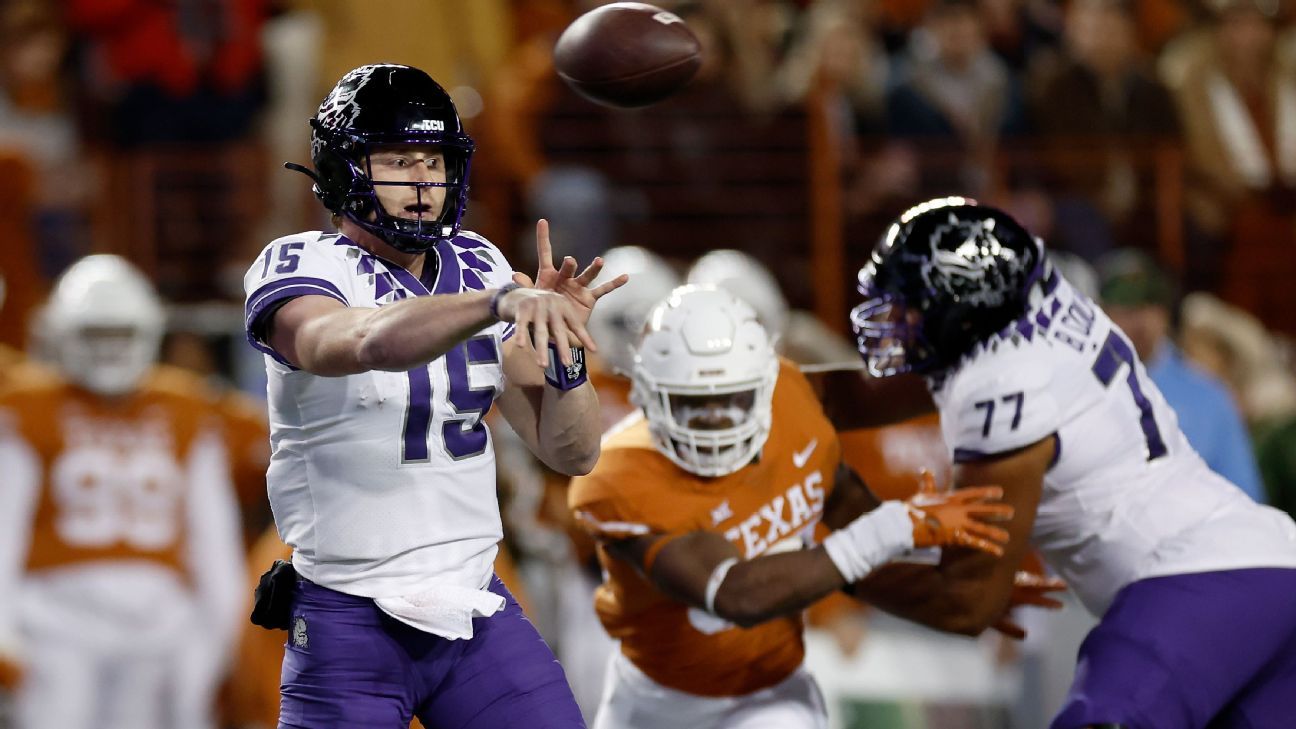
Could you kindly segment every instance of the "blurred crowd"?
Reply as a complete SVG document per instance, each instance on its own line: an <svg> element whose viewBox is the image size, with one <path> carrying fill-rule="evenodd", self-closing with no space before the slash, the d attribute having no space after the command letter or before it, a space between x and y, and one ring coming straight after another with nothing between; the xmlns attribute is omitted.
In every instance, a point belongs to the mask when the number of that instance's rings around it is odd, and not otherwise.
<svg viewBox="0 0 1296 729"><path fill-rule="evenodd" d="M420 66L450 90L478 146L467 222L527 268L525 239L537 215L552 220L557 247L583 261L606 253L609 274L633 276L591 323L606 357L596 374L609 425L628 411L625 355L649 306L684 280L729 286L753 305L788 357L806 365L858 359L843 336L850 280L885 222L917 200L955 192L999 204L1044 238L1072 281L1105 307L1128 334L1207 463L1257 498L1296 514L1296 254L1296 13L1286 0L710 0L657 3L681 14L704 45L699 77L675 99L632 113L598 107L567 90L552 72L551 49L563 26L594 3L571 0L63 0L0 0L0 303L0 387L78 379L48 296L59 276L90 254L116 253L140 271L161 318L148 333L162 368L131 384L129 392L186 393L223 442L221 481L240 513L228 526L250 555L244 571L255 576L284 551L269 526L262 476L268 454L260 357L242 342L241 275L267 240L291 231L328 226L303 181L278 166L308 158L306 122L334 78L362 62L391 61ZM913 705L949 718L939 726L1039 726L1061 697L1079 629L1062 619L1042 617L1025 644L941 637L840 602L815 608L809 651L842 726L915 727ZM568 523L562 482L530 459L497 427L508 548L498 568L557 651L584 706L596 705L609 643L594 618L591 594L599 579L591 548ZM223 677L198 675L213 726L272 726L282 636L249 628L241 642L228 630ZM901 496L945 456L934 420L847 435L847 458L883 497ZM15 686L21 667L0 606L0 685ZM145 557L190 583L205 565L168 552ZM221 585L249 598L252 584L228 569ZM179 628L156 639L184 644L193 635ZM60 670L62 653L25 670ZM91 398L79 404L91 414L112 408ZM17 573L50 567L30 558Z"/></svg>

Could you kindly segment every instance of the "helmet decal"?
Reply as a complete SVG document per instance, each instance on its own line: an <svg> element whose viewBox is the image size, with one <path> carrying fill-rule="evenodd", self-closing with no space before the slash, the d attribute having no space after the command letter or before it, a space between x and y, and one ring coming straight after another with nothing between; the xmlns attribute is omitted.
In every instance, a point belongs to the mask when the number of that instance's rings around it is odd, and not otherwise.
<svg viewBox="0 0 1296 729"><path fill-rule="evenodd" d="M355 100L358 93L371 79L380 66L368 65L353 70L345 75L338 83L322 103L315 118L326 128L336 130L349 128L354 125L362 109ZM321 154L324 142L322 136L314 135L312 150L312 156Z"/></svg>
<svg viewBox="0 0 1296 729"><path fill-rule="evenodd" d="M1025 262L1010 248L1004 246L995 235L996 220L990 217L974 220L960 219L950 212L946 223L935 227L928 239L930 253L922 268L922 277L927 286L934 289L954 292L970 305L997 306L1003 304L1009 292L1008 281L1020 280ZM951 249L947 247L950 240L963 241Z"/></svg>

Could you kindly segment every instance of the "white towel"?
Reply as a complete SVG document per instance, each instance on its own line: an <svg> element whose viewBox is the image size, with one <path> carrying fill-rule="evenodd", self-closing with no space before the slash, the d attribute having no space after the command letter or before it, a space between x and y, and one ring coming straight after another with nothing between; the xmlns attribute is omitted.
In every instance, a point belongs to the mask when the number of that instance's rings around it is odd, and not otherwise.
<svg viewBox="0 0 1296 729"><path fill-rule="evenodd" d="M440 585L418 595L376 599L375 603L388 615L417 629L452 640L473 638L472 619L476 617L489 617L503 608L505 601L503 597L492 592L450 585Z"/></svg>

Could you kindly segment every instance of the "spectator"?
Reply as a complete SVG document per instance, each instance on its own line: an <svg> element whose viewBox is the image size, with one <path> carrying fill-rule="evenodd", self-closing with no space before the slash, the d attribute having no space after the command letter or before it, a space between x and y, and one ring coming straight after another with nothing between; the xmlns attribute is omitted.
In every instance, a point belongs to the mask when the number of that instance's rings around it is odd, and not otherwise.
<svg viewBox="0 0 1296 729"><path fill-rule="evenodd" d="M1185 298L1183 306L1183 343L1186 354L1227 381L1235 392L1253 436L1260 471L1271 504L1296 516L1296 426L1296 378L1292 374L1290 347L1264 330L1255 317L1208 294L1194 293Z"/></svg>
<svg viewBox="0 0 1296 729"><path fill-rule="evenodd" d="M1127 0L1074 0L1067 9L1064 56L1056 63L1041 62L1036 68L1030 107L1033 124L1055 152L1045 157L1053 183L1062 189L1057 204L1054 244L1093 260L1120 240L1151 240L1154 234L1147 226L1156 216L1138 214L1150 207L1139 172L1140 153L1148 150L1151 142L1176 139L1180 130L1171 95L1145 65L1138 43L1133 4ZM1090 222L1096 215L1116 224L1109 241L1093 236Z"/></svg>
<svg viewBox="0 0 1296 729"><path fill-rule="evenodd" d="M1192 285L1220 291L1224 297L1247 308L1269 326L1294 333L1288 313L1296 302L1290 282L1296 271L1287 250L1294 244L1292 208L1296 195L1296 71L1279 61L1275 48L1278 29L1277 4L1252 0L1217 0L1211 4L1215 12L1209 28L1209 40L1189 48L1178 98L1184 123L1190 174L1186 203L1190 221L1189 280Z"/></svg>
<svg viewBox="0 0 1296 729"><path fill-rule="evenodd" d="M1265 500L1250 440L1242 418L1225 384L1188 361L1170 338L1175 321L1176 295L1171 280L1150 258L1135 250L1120 250L1108 255L1099 263L1102 307L1129 338L1151 378L1178 416L1179 424L1191 444L1213 470L1224 476L1257 501Z"/></svg>
<svg viewBox="0 0 1296 729"><path fill-rule="evenodd" d="M1054 3L1040 0L980 0L979 7L991 47L1015 73L1026 72L1031 61L1040 53L1053 48L1060 43L1063 15L1060 7Z"/></svg>
<svg viewBox="0 0 1296 729"><path fill-rule="evenodd" d="M25 225L29 219L35 238L33 251L22 251L20 255L39 256L42 272L51 276L62 270L83 251L87 224L85 210L94 175L88 173L73 117L63 93L65 85L61 75L67 56L68 38L54 3L37 0L16 0L0 5L0 144L23 156L32 168L31 208L20 217ZM74 167L78 174L67 174Z"/></svg>
<svg viewBox="0 0 1296 729"><path fill-rule="evenodd" d="M123 147L160 142L216 142L240 138L250 131L254 115L261 103L260 86L261 56L259 31L267 10L268 0L217 0L213 2L156 3L149 0L126 0L109 4L93 0L72 0L65 4L67 22L82 46L83 82L91 98L108 112L102 117L96 116L90 132ZM100 117L108 122L105 128L97 126Z"/></svg>
<svg viewBox="0 0 1296 729"><path fill-rule="evenodd" d="M983 190L987 182L988 164L1000 135L1022 131L1024 121L1020 90L1004 64L989 50L982 21L973 0L940 0L930 9L923 25L911 35L903 60L898 64L887 99L887 130L891 135L923 139L924 146L941 141L952 143L951 147L967 155L948 184L975 191Z"/></svg>
<svg viewBox="0 0 1296 729"><path fill-rule="evenodd" d="M834 94L830 101L836 114L835 122L844 144L850 151L854 133L873 133L882 131L888 58L872 32L869 15L863 11L861 2L816 2L806 10L798 33L778 71L777 82L782 96L789 101L805 99L818 89Z"/></svg>

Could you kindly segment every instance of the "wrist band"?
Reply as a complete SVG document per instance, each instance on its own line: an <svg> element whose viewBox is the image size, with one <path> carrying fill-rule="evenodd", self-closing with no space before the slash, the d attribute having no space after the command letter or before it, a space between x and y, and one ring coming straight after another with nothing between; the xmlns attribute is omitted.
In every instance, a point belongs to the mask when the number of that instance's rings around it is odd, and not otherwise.
<svg viewBox="0 0 1296 729"><path fill-rule="evenodd" d="M498 309L500 301L504 295L520 287L517 282L509 282L496 290L491 297L489 303L489 311L493 319L500 321Z"/></svg>
<svg viewBox="0 0 1296 729"><path fill-rule="evenodd" d="M848 585L861 579L877 567L903 554L913 547L912 523L905 503L897 501L887 501L873 511L859 517L843 528L834 532L822 541L822 546Z"/></svg>
<svg viewBox="0 0 1296 729"><path fill-rule="evenodd" d="M705 598L705 609L708 614L715 615L714 604L716 596L728 573L733 566L737 564L739 560L735 557L731 557L719 563L714 569L710 576L706 587Z"/></svg>
<svg viewBox="0 0 1296 729"><path fill-rule="evenodd" d="M545 370L545 378L548 384L560 390L567 391L575 388L586 382L588 378L587 369L585 365L585 351L583 347L570 347L572 365L563 365L559 357L557 346L554 342L550 341L548 345L549 351L549 363Z"/></svg>

